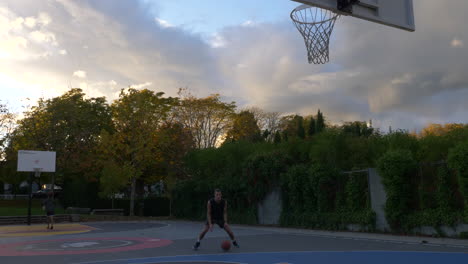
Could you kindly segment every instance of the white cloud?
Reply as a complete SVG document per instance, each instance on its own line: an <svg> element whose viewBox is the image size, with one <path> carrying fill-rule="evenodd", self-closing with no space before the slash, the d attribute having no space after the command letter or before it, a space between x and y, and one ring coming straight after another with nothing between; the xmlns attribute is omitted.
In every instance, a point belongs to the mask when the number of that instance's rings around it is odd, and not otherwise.
<svg viewBox="0 0 468 264"><path fill-rule="evenodd" d="M81 82L80 84L79 82L79 87L84 90L87 89L88 89L88 84L85 82Z"/></svg>
<svg viewBox="0 0 468 264"><path fill-rule="evenodd" d="M50 24L52 21L52 19L49 14L42 12L40 14L39 12L38 21L39 23L45 26Z"/></svg>
<svg viewBox="0 0 468 264"><path fill-rule="evenodd" d="M53 53L50 48L58 46L54 33L48 31L44 24L49 24L51 20L45 13L37 15L37 18L33 16L25 17L18 16L15 12L5 7L0 7L0 58L15 61L39 60L51 56ZM38 25L39 24L43 27L35 29ZM43 21L40 23L37 21Z"/></svg>
<svg viewBox="0 0 468 264"><path fill-rule="evenodd" d="M0 43L0 58L5 59L20 59L18 60L25 59L27 56L21 52L28 46L28 42L25 38L21 37L7 37L9 38L4 38Z"/></svg>
<svg viewBox="0 0 468 264"><path fill-rule="evenodd" d="M32 40L39 43L50 43L55 46L59 45L58 44L56 40L55 34L51 33L52 32L38 31L37 30L32 32L29 35Z"/></svg>
<svg viewBox="0 0 468 264"><path fill-rule="evenodd" d="M9 21L10 26L10 30L18 31L23 29L23 25L25 21L22 17L18 17L18 18Z"/></svg>
<svg viewBox="0 0 468 264"><path fill-rule="evenodd" d="M167 21L159 18L155 18L155 20L158 24L164 28L170 28L175 26L173 25Z"/></svg>
<svg viewBox="0 0 468 264"><path fill-rule="evenodd" d="M391 84L394 85L408 84L412 82L413 79L411 74L407 73L406 73L401 76L397 77L396 77L391 80Z"/></svg>
<svg viewBox="0 0 468 264"><path fill-rule="evenodd" d="M210 45L214 48L220 48L225 46L226 45L226 41L224 37L221 35L217 33L213 34L210 41Z"/></svg>
<svg viewBox="0 0 468 264"><path fill-rule="evenodd" d="M0 31L3 35L9 33L10 30L21 30L22 28L22 24L24 23L24 19L23 18L19 18L12 12L8 9L0 6Z"/></svg>
<svg viewBox="0 0 468 264"><path fill-rule="evenodd" d="M464 46L464 42L463 41L456 38L452 40L451 45L453 47L462 47Z"/></svg>
<svg viewBox="0 0 468 264"><path fill-rule="evenodd" d="M34 28L36 25L36 19L33 17L27 17L24 21L24 23L27 27L32 28Z"/></svg>
<svg viewBox="0 0 468 264"><path fill-rule="evenodd" d="M85 71L79 70L77 72L76 70L73 74L73 76L75 76L81 78L86 78L87 75Z"/></svg>
<svg viewBox="0 0 468 264"><path fill-rule="evenodd" d="M468 35L465 11L468 7L468 1L415 0L415 11L419 12L416 32L410 33L343 16L337 23L331 40L330 63L325 65L308 65L303 40L290 21L267 24L250 21L223 29L206 40L204 35L187 31L182 27L165 28L172 24L163 20L158 21L148 13L146 8L133 1L80 1L56 0L53 5L45 5L35 0L27 4L14 0L8 0L12 9L0 8L0 72L17 81L13 86L24 87L34 84L36 88L59 92L65 91L73 80L88 93L114 99L121 87L149 88L175 96L179 87L189 87L198 97L217 92L229 100L237 101L239 106L254 105L269 111L307 114L316 113L319 107L330 122L335 122L373 119L375 126L411 129L422 126L429 120L442 120L467 122L468 108L465 101L468 95L468 54L459 51L464 46L464 36ZM27 18L16 14L26 14L37 21L33 28ZM432 17L447 17L442 22ZM452 50L448 45L458 48Z"/></svg>
<svg viewBox="0 0 468 264"><path fill-rule="evenodd" d="M133 84L129 86L136 89L141 89L149 86L152 85L152 82L147 82L139 84Z"/></svg>
<svg viewBox="0 0 468 264"><path fill-rule="evenodd" d="M255 22L251 20L248 20L244 22L240 25L245 26L252 26L256 23Z"/></svg>

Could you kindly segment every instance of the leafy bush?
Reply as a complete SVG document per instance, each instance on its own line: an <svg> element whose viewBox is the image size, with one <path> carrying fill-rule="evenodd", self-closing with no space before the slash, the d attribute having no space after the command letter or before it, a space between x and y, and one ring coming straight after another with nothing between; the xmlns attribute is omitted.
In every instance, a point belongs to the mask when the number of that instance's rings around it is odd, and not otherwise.
<svg viewBox="0 0 468 264"><path fill-rule="evenodd" d="M291 166L289 170L282 175L283 205L283 209L280 221L282 226L293 226L324 229L339 230L345 229L347 224L358 224L371 229L375 228L375 213L369 208L370 202L368 201L367 188L367 179L361 175L351 178L347 178L335 168L324 165L316 164L309 166L301 164Z"/></svg>
<svg viewBox="0 0 468 264"><path fill-rule="evenodd" d="M407 216L411 211L410 203L414 196L414 189L411 185L411 178L415 168L416 168L416 163L410 151L406 150L390 150L381 157L378 162L378 171L381 176L387 195L387 199L385 207L386 218L392 228L398 230L402 228Z"/></svg>
<svg viewBox="0 0 468 264"><path fill-rule="evenodd" d="M458 144L455 148L450 149L448 156L448 161L449 167L457 171L460 190L464 197L465 205L465 211L468 211L468 153L468 142Z"/></svg>
<svg viewBox="0 0 468 264"><path fill-rule="evenodd" d="M280 175L287 170L291 161L285 152L277 150L272 152L253 154L245 161L243 177L247 184L247 190L249 202L255 204L264 199L269 192L271 192L274 187L280 185Z"/></svg>

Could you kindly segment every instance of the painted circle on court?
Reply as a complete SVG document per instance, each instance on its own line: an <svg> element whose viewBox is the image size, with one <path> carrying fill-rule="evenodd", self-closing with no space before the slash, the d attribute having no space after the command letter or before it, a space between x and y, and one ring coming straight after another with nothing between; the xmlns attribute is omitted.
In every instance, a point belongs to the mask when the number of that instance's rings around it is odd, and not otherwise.
<svg viewBox="0 0 468 264"><path fill-rule="evenodd" d="M106 253L139 250L149 248L163 247L173 243L171 240L148 238L130 238L126 237L120 238L87 238L73 239L47 240L24 242L19 243L3 244L0 245L0 256L23 256L46 255L57 255L80 254Z"/></svg>
<svg viewBox="0 0 468 264"><path fill-rule="evenodd" d="M147 263L150 264L243 264L239 262L229 262L211 261L190 261L174 262L170 261L172 262L161 262Z"/></svg>

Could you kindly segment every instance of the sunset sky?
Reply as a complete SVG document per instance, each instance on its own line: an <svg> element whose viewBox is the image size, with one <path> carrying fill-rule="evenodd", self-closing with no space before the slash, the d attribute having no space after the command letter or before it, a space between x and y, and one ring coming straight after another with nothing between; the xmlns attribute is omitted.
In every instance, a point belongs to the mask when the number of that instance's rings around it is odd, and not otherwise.
<svg viewBox="0 0 468 264"><path fill-rule="evenodd" d="M225 101L236 101L239 107L256 106L265 110L306 115L317 112L319 107L331 123L373 120L373 125L385 131L390 127L417 131L429 123L468 123L468 15L468 0L414 0L416 31L412 33L348 17L340 17L332 37L330 51L330 63L320 66L307 63L304 43L289 17L291 10L300 4L287 0L95 0L1 0L0 8L0 103L6 103L14 112L21 112L24 105L33 104L41 97L48 98L61 95L71 87L81 87L88 96L106 96L110 102L115 99L120 89L131 86L165 92L169 96L175 96L179 87L186 87L199 97L219 92Z"/></svg>

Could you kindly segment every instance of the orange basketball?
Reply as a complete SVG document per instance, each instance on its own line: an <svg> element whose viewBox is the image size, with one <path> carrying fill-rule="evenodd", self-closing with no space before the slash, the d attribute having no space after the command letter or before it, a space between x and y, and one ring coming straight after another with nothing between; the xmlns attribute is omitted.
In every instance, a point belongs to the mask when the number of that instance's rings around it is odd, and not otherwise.
<svg viewBox="0 0 468 264"><path fill-rule="evenodd" d="M229 250L231 246L231 242L227 240L226 240L221 243L221 247L224 251L228 251Z"/></svg>

